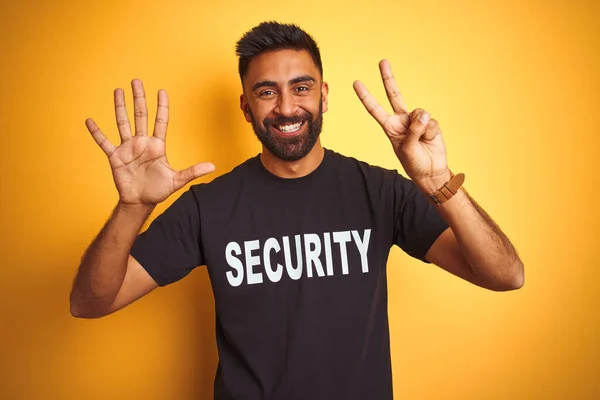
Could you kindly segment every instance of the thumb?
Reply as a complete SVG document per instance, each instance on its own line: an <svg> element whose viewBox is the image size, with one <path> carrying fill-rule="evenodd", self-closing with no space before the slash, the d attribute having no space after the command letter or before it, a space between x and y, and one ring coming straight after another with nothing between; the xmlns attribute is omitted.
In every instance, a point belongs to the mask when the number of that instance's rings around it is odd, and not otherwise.
<svg viewBox="0 0 600 400"><path fill-rule="evenodd" d="M176 173L173 179L174 189L176 191L180 189L188 183L195 179L212 172L215 170L215 166L211 163L207 162L205 163L201 163L194 165Z"/></svg>

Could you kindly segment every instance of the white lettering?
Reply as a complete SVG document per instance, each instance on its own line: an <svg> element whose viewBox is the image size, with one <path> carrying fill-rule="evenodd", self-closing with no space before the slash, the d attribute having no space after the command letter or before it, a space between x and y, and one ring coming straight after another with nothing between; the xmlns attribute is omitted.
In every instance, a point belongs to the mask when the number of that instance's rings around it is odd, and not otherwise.
<svg viewBox="0 0 600 400"><path fill-rule="evenodd" d="M300 279L302 272L302 257L301 250L300 235L296 235L295 239L297 259L297 266L294 268L291 261L291 255L289 239L287 236L283 236L284 253L285 261L285 265L288 275L291 279L296 280Z"/></svg>
<svg viewBox="0 0 600 400"><path fill-rule="evenodd" d="M225 258L230 269L226 271L226 278L229 284L234 287L240 286L246 280L247 285L260 284L266 279L274 283L281 281L285 272L291 280L300 280L303 275L303 265L306 265L305 278L333 276L336 270L343 275L349 275L350 269L358 271L358 259L356 251L348 248L348 243L354 242L360 258L362 273L369 273L369 260L368 256L371 234L371 229L365 229L362 234L357 230L333 232L298 234L294 236L294 245L295 257L292 253L290 241L291 236L282 236L281 241L272 237L263 242L256 240L246 241L242 243L232 242L228 243L225 250ZM334 265L333 255L335 244L339 246L339 261ZM281 260L281 251L283 251L283 265L275 260ZM263 278L263 270L267 277Z"/></svg>
<svg viewBox="0 0 600 400"><path fill-rule="evenodd" d="M347 256L346 243L351 241L351 236L349 231L345 231L341 232L333 232L333 239L334 243L339 243L340 247L340 251L342 267L342 274L345 275L349 274L348 267L348 260Z"/></svg>
<svg viewBox="0 0 600 400"><path fill-rule="evenodd" d="M304 238L306 261L306 265L307 275L309 278L313 276L312 267L314 263L314 265L318 276L321 277L325 275L323 269L322 264L319 258L321 251L321 246L320 237L316 234L305 234ZM311 250L311 246L313 247Z"/></svg>
<svg viewBox="0 0 600 400"><path fill-rule="evenodd" d="M226 271L226 277L228 281L231 286L236 287L240 285L243 281L244 277L244 267L241 261L236 257L232 254L241 255L242 251L238 243L234 242L230 242L226 247L225 254L226 252L226 260L229 265L238 272L235 274L231 271Z"/></svg>
<svg viewBox="0 0 600 400"><path fill-rule="evenodd" d="M325 249L326 266L327 272L327 276L333 276L333 263L332 259L331 240L331 235L328 231L324 233Z"/></svg>
<svg viewBox="0 0 600 400"><path fill-rule="evenodd" d="M260 256L252 256L252 251L260 248L259 240L254 240L252 241L245 241L244 246L246 266L247 282L249 284L255 284L262 283L263 281L262 273L256 273L252 270L254 266L260 265Z"/></svg>
<svg viewBox="0 0 600 400"><path fill-rule="evenodd" d="M362 272L367 274L368 270L368 260L367 253L369 244L371 229L365 229L364 232L364 236L362 240L361 239L358 232L354 230L351 232L360 254L361 258Z"/></svg>
<svg viewBox="0 0 600 400"><path fill-rule="evenodd" d="M269 279L273 282L277 282L281 279L283 272L283 267L281 264L277 264L276 270L273 270L271 266L270 255L271 251L279 252L281 250L279 244L275 238L268 238L264 245L263 262L266 273Z"/></svg>

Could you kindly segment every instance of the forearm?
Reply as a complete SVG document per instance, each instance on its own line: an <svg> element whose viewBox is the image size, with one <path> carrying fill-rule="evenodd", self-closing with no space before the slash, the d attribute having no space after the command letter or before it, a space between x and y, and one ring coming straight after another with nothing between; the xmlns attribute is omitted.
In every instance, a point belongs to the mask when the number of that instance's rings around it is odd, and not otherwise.
<svg viewBox="0 0 600 400"><path fill-rule="evenodd" d="M459 190L452 198L436 207L451 228L456 238L459 248L474 274L482 281L489 282L491 286L505 288L520 288L523 283L523 265L512 243L487 213L463 190ZM422 190L427 193L431 192L430 188L421 186Z"/></svg>
<svg viewBox="0 0 600 400"><path fill-rule="evenodd" d="M108 309L116 297L124 279L127 269L128 257L136 237L154 207L147 206L130 206L119 203L113 211L112 215L84 254L74 282L70 297L71 311L74 315L85 313L98 314L103 310Z"/></svg>

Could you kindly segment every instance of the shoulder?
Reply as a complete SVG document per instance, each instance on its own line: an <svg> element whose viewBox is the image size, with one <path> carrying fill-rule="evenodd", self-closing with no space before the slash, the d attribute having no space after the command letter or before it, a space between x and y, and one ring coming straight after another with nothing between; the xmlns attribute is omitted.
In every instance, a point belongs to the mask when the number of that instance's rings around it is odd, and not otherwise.
<svg viewBox="0 0 600 400"><path fill-rule="evenodd" d="M389 169L374 165L356 158L344 155L335 151L327 149L330 154L332 166L340 172L343 173L348 173L355 172L361 175L370 182L379 181L383 181L393 183L398 179L403 180L407 180L396 169Z"/></svg>
<svg viewBox="0 0 600 400"><path fill-rule="evenodd" d="M336 170L337 179L348 185L358 185L373 198L391 198L395 204L401 204L409 199L417 199L418 202L422 198L421 193L412 180L405 176L395 169L389 169L374 165L358 159L340 154L329 150L334 161L330 164L337 165Z"/></svg>
<svg viewBox="0 0 600 400"><path fill-rule="evenodd" d="M231 171L225 173L206 183L195 184L190 187L190 191L197 196L204 193L217 194L223 194L225 195L232 190L236 190L250 178L253 177L252 170L253 163L257 162L257 156L255 156L234 167Z"/></svg>

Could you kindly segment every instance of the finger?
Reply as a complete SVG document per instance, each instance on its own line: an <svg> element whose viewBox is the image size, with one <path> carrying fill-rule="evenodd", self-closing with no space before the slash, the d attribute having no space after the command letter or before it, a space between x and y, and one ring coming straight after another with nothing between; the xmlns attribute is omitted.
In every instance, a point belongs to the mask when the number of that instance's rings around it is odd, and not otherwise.
<svg viewBox="0 0 600 400"><path fill-rule="evenodd" d="M388 98L391 104L393 111L397 114L404 113L408 113L406 106L402 97L399 89L392 72L390 64L388 60L382 60L379 64L380 71L386 92Z"/></svg>
<svg viewBox="0 0 600 400"><path fill-rule="evenodd" d="M438 135L442 133L441 132L438 122L434 119L430 119L428 123L427 124L425 132L421 138L423 140L431 141L432 140Z"/></svg>
<svg viewBox="0 0 600 400"><path fill-rule="evenodd" d="M424 134L427 128L430 119L430 115L427 111L423 110L417 113L415 109L411 115L411 121L408 134L406 141L412 143L414 143L420 139Z"/></svg>
<svg viewBox="0 0 600 400"><path fill-rule="evenodd" d="M409 114L409 118L408 125L410 126L411 123L418 118L421 113L425 112L425 110L421 108L416 108Z"/></svg>
<svg viewBox="0 0 600 400"><path fill-rule="evenodd" d="M168 96L166 90L160 90L158 93L158 101L157 112L155 122L154 133L154 137L158 138L164 141L166 137L169 115Z"/></svg>
<svg viewBox="0 0 600 400"><path fill-rule="evenodd" d="M116 89L114 92L114 100L116 121L118 129L122 142L131 139L131 128L126 109L124 91L121 89Z"/></svg>
<svg viewBox="0 0 600 400"><path fill-rule="evenodd" d="M188 183L195 179L212 172L215 170L215 166L211 163L201 163L190 167L184 170L177 172L174 178L174 189L179 190Z"/></svg>
<svg viewBox="0 0 600 400"><path fill-rule="evenodd" d="M353 85L355 91L357 95L367 110L377 121L382 127L386 123L390 116L379 104L375 98L370 94L363 84L359 81L355 81Z"/></svg>
<svg viewBox="0 0 600 400"><path fill-rule="evenodd" d="M146 102L144 89L142 81L138 79L134 79L131 84L133 93L134 101L135 130L135 135L146 136L148 131L147 126L148 125L147 118L147 106Z"/></svg>
<svg viewBox="0 0 600 400"><path fill-rule="evenodd" d="M100 130L94 121L89 117L85 122L87 129L91 133L92 137L99 146L104 152L108 157L115 151L115 147L106 137Z"/></svg>

